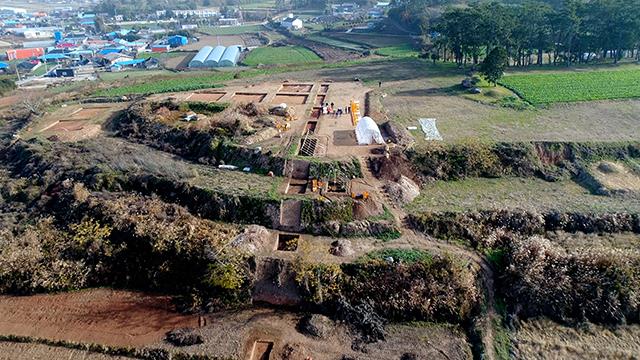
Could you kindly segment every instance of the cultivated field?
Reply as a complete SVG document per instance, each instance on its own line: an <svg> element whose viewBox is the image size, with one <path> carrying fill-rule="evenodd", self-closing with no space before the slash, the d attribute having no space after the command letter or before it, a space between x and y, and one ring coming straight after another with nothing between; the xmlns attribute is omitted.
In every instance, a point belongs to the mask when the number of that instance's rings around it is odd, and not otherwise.
<svg viewBox="0 0 640 360"><path fill-rule="evenodd" d="M247 33L254 33L267 30L264 26L260 25L243 25L241 26L237 26L215 27L205 27L197 29L201 32L212 35L237 35Z"/></svg>
<svg viewBox="0 0 640 360"><path fill-rule="evenodd" d="M425 186L422 191L420 196L407 206L407 210L411 212L432 211L457 211L495 209L513 209L543 211L553 210L592 213L615 212L640 212L640 197L631 196L619 197L613 197L593 195L583 187L570 180L554 182L548 182L535 178L500 178L496 179L480 178L474 178L457 181L439 181L434 184Z"/></svg>
<svg viewBox="0 0 640 360"><path fill-rule="evenodd" d="M252 50L243 61L246 65L253 66L260 64L268 65L291 64L309 63L316 62L321 60L313 51L301 46L285 46L281 47L263 47Z"/></svg>
<svg viewBox="0 0 640 360"><path fill-rule="evenodd" d="M499 83L513 90L527 101L535 105L543 105L561 102L569 102L599 100L633 98L640 98L640 68L625 70L599 70L566 72L556 72L537 74L509 75L504 77Z"/></svg>

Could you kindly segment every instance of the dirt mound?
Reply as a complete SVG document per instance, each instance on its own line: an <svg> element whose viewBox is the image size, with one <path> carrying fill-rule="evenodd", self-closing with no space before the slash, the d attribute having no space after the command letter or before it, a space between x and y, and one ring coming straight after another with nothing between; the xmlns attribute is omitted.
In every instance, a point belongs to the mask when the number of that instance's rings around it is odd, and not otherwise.
<svg viewBox="0 0 640 360"><path fill-rule="evenodd" d="M354 219L358 219L362 220L381 215L384 213L384 208L381 202L371 198L361 201L354 201L354 205L353 210Z"/></svg>
<svg viewBox="0 0 640 360"><path fill-rule="evenodd" d="M414 137L403 127L393 122L389 121L382 124L383 130L387 133L392 142L399 145L404 147L408 147L415 143Z"/></svg>
<svg viewBox="0 0 640 360"><path fill-rule="evenodd" d="M624 171L624 169L621 165L611 162L604 161L600 163L599 163L597 167L597 169L606 174L609 174L620 173Z"/></svg>
<svg viewBox="0 0 640 360"><path fill-rule="evenodd" d="M385 190L393 202L400 206L409 203L413 200L420 195L420 188L415 182L403 175L402 174L397 182L388 182L385 186Z"/></svg>
<svg viewBox="0 0 640 360"><path fill-rule="evenodd" d="M418 174L411 161L401 149L397 148L392 148L389 157L379 157L370 159L370 166L373 173L378 179L396 182L404 175L420 184L422 182Z"/></svg>
<svg viewBox="0 0 640 360"><path fill-rule="evenodd" d="M245 228L243 232L236 237L231 243L231 245L253 254L261 250L265 250L271 246L271 236L269 232L265 227L257 225L250 225Z"/></svg>
<svg viewBox="0 0 640 360"><path fill-rule="evenodd" d="M354 254L354 252L351 241L346 239L339 239L331 243L331 247L329 250L330 253L335 256L342 257L350 256Z"/></svg>
<svg viewBox="0 0 640 360"><path fill-rule="evenodd" d="M318 314L311 314L302 318L298 324L298 328L300 332L306 335L322 339L326 338L332 334L335 328L334 322L326 316Z"/></svg>
<svg viewBox="0 0 640 360"><path fill-rule="evenodd" d="M188 346L195 345L203 343L203 339L194 329L190 328L182 328L167 332L166 336L166 340L170 343L176 346Z"/></svg>

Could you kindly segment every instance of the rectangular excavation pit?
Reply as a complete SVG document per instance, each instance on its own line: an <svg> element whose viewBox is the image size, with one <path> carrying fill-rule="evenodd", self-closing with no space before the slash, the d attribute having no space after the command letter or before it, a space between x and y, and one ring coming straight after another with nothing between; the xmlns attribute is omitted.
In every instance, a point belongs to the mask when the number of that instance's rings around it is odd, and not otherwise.
<svg viewBox="0 0 640 360"><path fill-rule="evenodd" d="M321 107L325 101L326 97L326 95L317 95L315 99L314 106L319 106Z"/></svg>
<svg viewBox="0 0 640 360"><path fill-rule="evenodd" d="M304 138L302 139L301 140L298 155L303 156L314 156L318 140L314 138Z"/></svg>
<svg viewBox="0 0 640 360"><path fill-rule="evenodd" d="M286 83L281 86L280 91L285 92L295 92L308 93L312 90L313 84L298 84Z"/></svg>
<svg viewBox="0 0 640 360"><path fill-rule="evenodd" d="M291 105L301 105L306 103L309 96L308 94L283 94L277 93L272 102L276 104L285 103Z"/></svg>
<svg viewBox="0 0 640 360"><path fill-rule="evenodd" d="M302 194L306 193L307 185L308 182L304 180L290 179L290 180L285 193L288 194Z"/></svg>
<svg viewBox="0 0 640 360"><path fill-rule="evenodd" d="M340 181L328 181L327 186L327 191L333 193L346 193L347 191L347 187L345 183Z"/></svg>
<svg viewBox="0 0 640 360"><path fill-rule="evenodd" d="M237 92L233 95L232 100L238 102L255 102L257 103L262 102L267 95L266 93L255 93L241 92Z"/></svg>
<svg viewBox="0 0 640 360"><path fill-rule="evenodd" d="M305 127L304 132L303 134L307 134L311 135L315 134L315 133L317 126L317 121L308 121Z"/></svg>
<svg viewBox="0 0 640 360"><path fill-rule="evenodd" d="M322 113L322 108L320 107L313 107L311 111L311 117L314 118L320 118L320 116Z"/></svg>
<svg viewBox="0 0 640 360"><path fill-rule="evenodd" d="M273 347L274 343L271 341L255 341L251 353L250 360L269 360Z"/></svg>
<svg viewBox="0 0 640 360"><path fill-rule="evenodd" d="M277 251L287 251L292 252L297 250L299 241L301 236L297 234L289 234L281 233L279 235L278 233Z"/></svg>
<svg viewBox="0 0 640 360"><path fill-rule="evenodd" d="M226 95L226 93L224 92L218 92L214 93L194 93L189 96L186 100L189 101L212 102L216 102Z"/></svg>
<svg viewBox="0 0 640 360"><path fill-rule="evenodd" d="M322 94L326 94L328 92L329 88L329 84L321 84L320 86L319 93Z"/></svg>

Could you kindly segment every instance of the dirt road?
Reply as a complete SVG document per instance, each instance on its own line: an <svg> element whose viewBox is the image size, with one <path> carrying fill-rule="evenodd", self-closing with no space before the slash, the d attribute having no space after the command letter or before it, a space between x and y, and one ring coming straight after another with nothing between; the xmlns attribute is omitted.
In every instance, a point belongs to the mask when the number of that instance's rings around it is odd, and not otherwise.
<svg viewBox="0 0 640 360"><path fill-rule="evenodd" d="M118 346L142 346L157 342L162 339L166 331L181 327L197 327L197 316L186 316L173 311L173 307L168 296L152 295L134 292L103 289L90 289L76 292L48 295L20 296L0 296L0 334L9 334L88 343L97 343Z"/></svg>

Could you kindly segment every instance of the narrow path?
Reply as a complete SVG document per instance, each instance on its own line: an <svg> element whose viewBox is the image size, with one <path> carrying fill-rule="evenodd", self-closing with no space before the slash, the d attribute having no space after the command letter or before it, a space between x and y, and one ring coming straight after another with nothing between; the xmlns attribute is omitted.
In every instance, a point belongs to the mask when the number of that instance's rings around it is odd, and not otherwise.
<svg viewBox="0 0 640 360"><path fill-rule="evenodd" d="M413 230L405 220L407 215L403 208L394 204L383 189L384 183L375 176L368 165L367 158L359 158L362 170L364 182L375 189L375 195L389 210L393 215L395 220L399 227L404 239L426 250L434 249L451 253L460 257L468 259L479 267L479 272L482 279L486 312L479 321L479 325L482 336L481 340L483 349L483 358L491 360L496 359L494 348L493 322L498 318L496 311L494 276L493 268L488 262L485 257L475 251L467 249L451 244L435 240L417 231Z"/></svg>

